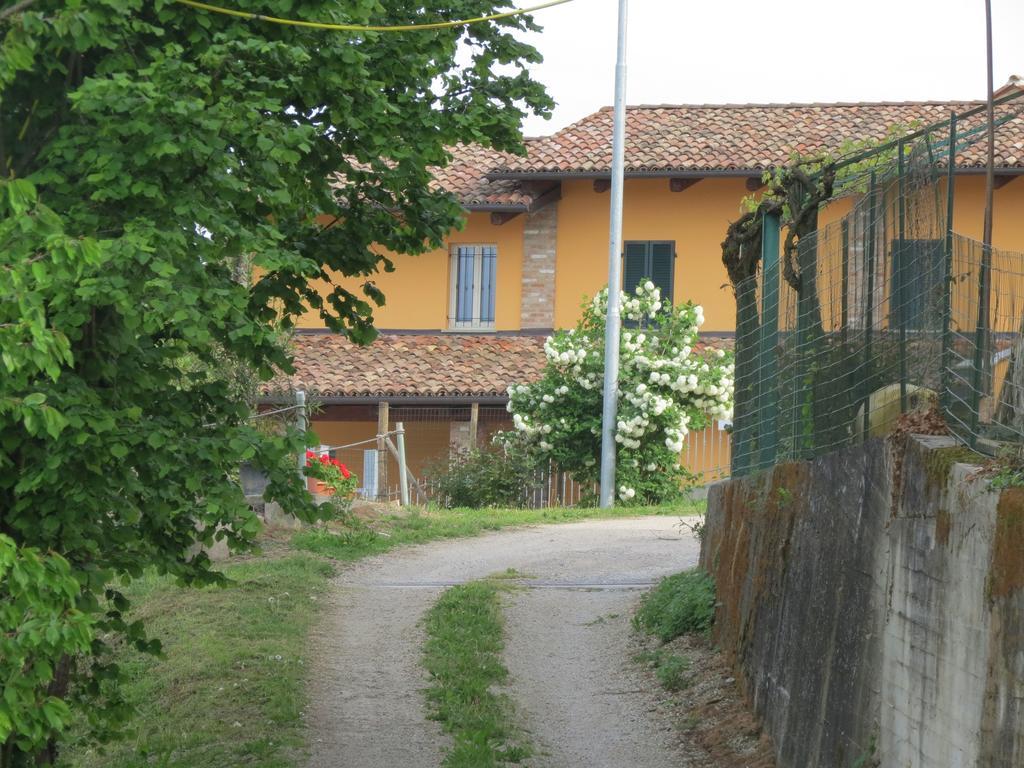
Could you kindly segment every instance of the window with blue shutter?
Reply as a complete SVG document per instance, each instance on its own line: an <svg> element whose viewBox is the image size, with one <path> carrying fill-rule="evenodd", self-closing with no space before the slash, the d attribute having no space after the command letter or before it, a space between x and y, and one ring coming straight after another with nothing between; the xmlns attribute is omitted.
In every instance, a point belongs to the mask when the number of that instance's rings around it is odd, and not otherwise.
<svg viewBox="0 0 1024 768"><path fill-rule="evenodd" d="M675 248L675 241L627 241L624 246L623 289L627 294L633 294L637 286L643 281L650 280L660 289L662 299L670 303L673 299Z"/></svg>
<svg viewBox="0 0 1024 768"><path fill-rule="evenodd" d="M452 247L449 322L452 329L482 330L493 328L495 319L497 268L497 248L492 245L456 245Z"/></svg>

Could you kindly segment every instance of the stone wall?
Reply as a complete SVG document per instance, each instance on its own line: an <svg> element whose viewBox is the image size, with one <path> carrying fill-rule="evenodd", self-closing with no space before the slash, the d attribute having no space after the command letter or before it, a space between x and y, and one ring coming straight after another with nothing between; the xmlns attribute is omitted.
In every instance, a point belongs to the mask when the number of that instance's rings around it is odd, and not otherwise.
<svg viewBox="0 0 1024 768"><path fill-rule="evenodd" d="M702 563L716 578L719 600L715 629L717 642L730 656L752 704L776 744L780 768L908 768L1019 768L1024 765L1024 491L992 492L987 481L972 479L973 467L954 462L963 453L947 438L917 437L900 453L880 439L808 462L779 465L769 472L719 483L710 490Z"/></svg>
<svg viewBox="0 0 1024 768"><path fill-rule="evenodd" d="M521 297L521 315L520 326L522 330L549 330L554 327L556 248L558 213L558 203L554 202L534 213L527 215L523 236L523 255Z"/></svg>

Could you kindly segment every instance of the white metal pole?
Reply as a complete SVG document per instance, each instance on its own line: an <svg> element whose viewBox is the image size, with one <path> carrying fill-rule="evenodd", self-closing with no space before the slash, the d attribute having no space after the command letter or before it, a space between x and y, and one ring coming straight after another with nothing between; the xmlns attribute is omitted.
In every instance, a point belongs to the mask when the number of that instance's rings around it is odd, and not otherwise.
<svg viewBox="0 0 1024 768"><path fill-rule="evenodd" d="M616 449L614 438L616 431L619 363L621 258L622 248L622 221L625 125L627 0L618 0L618 31L613 122L613 155L611 175L611 218L609 247L608 292L605 343L605 363L603 393L602 434L600 484L600 506L607 509L613 506L615 497Z"/></svg>
<svg viewBox="0 0 1024 768"><path fill-rule="evenodd" d="M409 497L409 486L406 460L404 423L399 421L396 425L396 435L400 481L400 496L402 506L408 506L410 502Z"/></svg>

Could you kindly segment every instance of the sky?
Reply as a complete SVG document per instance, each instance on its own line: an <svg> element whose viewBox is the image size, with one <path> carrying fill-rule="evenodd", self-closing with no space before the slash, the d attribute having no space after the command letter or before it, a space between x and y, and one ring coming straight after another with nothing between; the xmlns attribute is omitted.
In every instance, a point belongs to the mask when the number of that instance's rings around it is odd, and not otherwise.
<svg viewBox="0 0 1024 768"><path fill-rule="evenodd" d="M984 0L676 0L629 0L627 53L627 103L642 104L953 100L984 99L986 82ZM613 102L617 0L574 0L570 3L536 12L535 19L545 30L527 38L544 55L544 62L531 70L558 103L551 120L530 116L523 127L527 136L545 135ZM1012 73L1024 76L1024 0L993 0L994 84L999 88ZM535 6L540 0L515 0L518 7Z"/></svg>

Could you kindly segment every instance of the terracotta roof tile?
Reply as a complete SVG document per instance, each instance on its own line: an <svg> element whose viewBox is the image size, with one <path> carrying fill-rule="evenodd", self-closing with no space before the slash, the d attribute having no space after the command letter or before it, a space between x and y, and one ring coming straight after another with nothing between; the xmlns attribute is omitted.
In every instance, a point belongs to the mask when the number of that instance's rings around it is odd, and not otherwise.
<svg viewBox="0 0 1024 768"><path fill-rule="evenodd" d="M500 206L515 209L525 209L532 201L532 195L515 180L488 181L486 175L489 170L502 164L513 162L517 156L476 145L458 145L449 149L452 159L446 167L433 169L435 185L456 195L462 204L470 209L491 206Z"/></svg>
<svg viewBox="0 0 1024 768"><path fill-rule="evenodd" d="M806 154L839 148L848 139L884 138L890 125L925 125L947 119L951 110L963 111L978 105L974 102L905 102L901 103L636 106L627 109L626 173L756 172L788 162L793 150ZM495 156L491 173L526 175L540 173L607 174L611 163L612 111L607 107L550 136L531 141L527 156ZM1024 117L1016 116L997 130L997 166L1023 168L1024 158L1019 146L1024 142ZM961 153L957 160L962 167L984 166L984 143L978 142ZM1019 109L1023 102L1010 102L1002 110Z"/></svg>
<svg viewBox="0 0 1024 768"><path fill-rule="evenodd" d="M301 389L322 397L503 397L511 384L532 382L540 378L545 363L544 336L533 335L511 336L425 333L408 334L382 333L370 346L358 346L338 334L299 332L291 342L296 370L295 376L276 379L264 385L260 393L264 398ZM697 348L707 345L731 350L733 338L707 337Z"/></svg>
<svg viewBox="0 0 1024 768"><path fill-rule="evenodd" d="M271 381L262 388L261 395L301 389L325 397L473 396L482 397L505 396L508 385L537 379L544 364L544 336L513 336L450 334L382 334L369 346L358 346L338 334L318 333L298 333L292 341L296 372L293 377Z"/></svg>
<svg viewBox="0 0 1024 768"><path fill-rule="evenodd" d="M960 112L978 106L979 102L882 102L878 103L696 105L635 106L627 108L626 172L660 174L713 172L756 173L787 163L794 151L806 154L838 149L846 140L883 139L892 125L925 125L946 120L952 110ZM533 174L608 175L611 162L612 111L606 107L549 136L526 140L527 154L522 156L474 145L451 146L452 161L445 167L434 169L435 185L454 193L468 210L494 209L527 210L537 191L522 181ZM1024 117L1017 115L997 129L996 165L1004 169L1024 169ZM979 140L958 155L959 166L980 169L985 163L985 144ZM1024 100L1012 101L998 108L997 116L1009 116L1024 106ZM983 121L983 115L972 119L975 127Z"/></svg>

